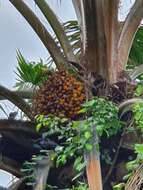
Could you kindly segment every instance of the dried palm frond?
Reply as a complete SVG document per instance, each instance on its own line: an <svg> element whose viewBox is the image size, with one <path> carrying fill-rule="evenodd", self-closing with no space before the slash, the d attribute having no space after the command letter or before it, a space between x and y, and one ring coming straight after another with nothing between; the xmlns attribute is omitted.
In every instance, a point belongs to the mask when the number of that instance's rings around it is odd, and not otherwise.
<svg viewBox="0 0 143 190"><path fill-rule="evenodd" d="M143 164L141 164L137 169L135 173L133 175L129 180L125 186L125 190L142 190L142 187L141 187L143 184Z"/></svg>

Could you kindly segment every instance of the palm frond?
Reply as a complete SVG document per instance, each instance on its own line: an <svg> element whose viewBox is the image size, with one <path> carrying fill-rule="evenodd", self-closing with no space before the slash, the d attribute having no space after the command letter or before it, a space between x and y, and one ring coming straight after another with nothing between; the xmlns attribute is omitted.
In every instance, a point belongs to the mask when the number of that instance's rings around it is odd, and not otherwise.
<svg viewBox="0 0 143 190"><path fill-rule="evenodd" d="M47 65L44 64L42 60L39 60L41 61L37 63L33 62L27 62L23 56L20 51L17 51L17 57L18 65L16 69L17 69L16 74L18 76L16 85L15 86L19 88L29 87L34 86L39 86L48 76L43 75L44 72L48 70Z"/></svg>
<svg viewBox="0 0 143 190"><path fill-rule="evenodd" d="M59 70L62 70L69 66L67 60L64 55L59 48L51 35L47 29L44 25L40 20L38 17L32 10L24 1L20 0L9 0L9 1L20 13L26 20L39 37L42 42L50 54L54 61L54 62Z"/></svg>
<svg viewBox="0 0 143 190"><path fill-rule="evenodd" d="M80 59L81 49L81 45L80 30L77 20L72 20L65 22L63 25L64 30L67 36L71 46L72 46L73 52L74 50L74 55L76 56L76 60L79 60ZM53 62L54 63L51 57L49 57L47 61L50 66ZM62 50L61 46L57 38L55 36L54 40L55 38L55 41L57 44L61 49L62 52Z"/></svg>
<svg viewBox="0 0 143 190"><path fill-rule="evenodd" d="M128 65L127 63L127 68L134 68L134 67L143 63L143 26L140 26L135 36L132 46L129 56ZM64 29L72 46L74 53L77 57L77 59L80 59L81 50L81 46L80 29L77 20L71 20L66 22L62 25L64 25ZM52 62L50 58L50 63ZM56 42L58 43L57 39Z"/></svg>
<svg viewBox="0 0 143 190"><path fill-rule="evenodd" d="M66 59L72 61L76 62L76 58L73 52L72 47L64 30L64 27L63 26L59 20L54 12L46 1L47 0L35 0L36 5L37 5L43 14L53 30L55 35L59 42L63 53Z"/></svg>
<svg viewBox="0 0 143 190"><path fill-rule="evenodd" d="M64 28L70 42L74 51L75 55L78 56L81 52L81 41L80 34L80 30L77 20L73 20L69 21L65 23L64 24Z"/></svg>
<svg viewBox="0 0 143 190"><path fill-rule="evenodd" d="M141 26L139 27L134 39L131 50L129 55L129 59L127 67L132 68L143 63L143 26ZM81 50L81 46L80 29L77 20L72 20L65 23L64 24L64 28L69 40L71 44L75 54L80 57Z"/></svg>

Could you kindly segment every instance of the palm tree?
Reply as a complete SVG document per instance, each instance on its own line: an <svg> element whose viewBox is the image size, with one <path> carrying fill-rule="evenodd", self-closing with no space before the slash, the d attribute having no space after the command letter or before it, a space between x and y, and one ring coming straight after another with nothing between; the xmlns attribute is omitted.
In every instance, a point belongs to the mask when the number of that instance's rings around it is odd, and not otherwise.
<svg viewBox="0 0 143 190"><path fill-rule="evenodd" d="M136 0L122 25L118 19L119 0L73 0L73 3L77 17L78 23L80 29L81 53L79 58L76 54L64 30L63 26L59 21L53 11L49 6L46 0L35 0L35 3L39 8L51 26L58 40L58 45L54 39L39 19L23 0L8 0L21 14L28 22L44 44L53 60L58 70L62 70L71 67L71 64L75 63L84 69L85 85L89 84L93 86L94 79L95 74L102 77L108 86L110 86L121 82L125 79L124 74L125 67L127 63L132 43L143 16L143 0ZM34 123L28 122L17 123L16 121L8 122L4 120L0 122L0 129L6 138L8 137L16 142L21 146L31 148L31 151L34 151L25 140L27 135L33 135L35 139L37 136L33 128ZM88 183L90 190L103 190L99 153L95 145L94 148L86 157L87 161L86 171L87 173ZM9 100L22 110L27 115L30 120L33 120L30 106L21 98L29 95L24 92L12 92L0 85L0 95ZM12 157L9 163L10 171L18 176L22 176L18 165L14 166ZM23 143L20 142L11 131L11 130L18 134L23 133ZM93 96L91 88L87 88L87 100ZM96 133L93 139L93 145L97 137ZM32 126L29 131L28 125ZM30 92L29 98L31 96Z"/></svg>

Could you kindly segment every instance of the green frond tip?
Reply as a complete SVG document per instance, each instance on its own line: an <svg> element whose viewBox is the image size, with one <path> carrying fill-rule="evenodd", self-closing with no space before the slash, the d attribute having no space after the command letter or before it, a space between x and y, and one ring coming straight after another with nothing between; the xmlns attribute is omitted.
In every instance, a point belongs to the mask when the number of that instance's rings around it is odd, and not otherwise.
<svg viewBox="0 0 143 190"><path fill-rule="evenodd" d="M32 62L28 62L23 56L20 51L17 51L17 56L18 66L16 67L17 71L15 72L18 77L17 80L18 81L15 86L19 88L23 88L25 86L38 86L45 81L48 77L48 72L51 72L48 69L47 65L44 64L42 60L41 59L38 63Z"/></svg>

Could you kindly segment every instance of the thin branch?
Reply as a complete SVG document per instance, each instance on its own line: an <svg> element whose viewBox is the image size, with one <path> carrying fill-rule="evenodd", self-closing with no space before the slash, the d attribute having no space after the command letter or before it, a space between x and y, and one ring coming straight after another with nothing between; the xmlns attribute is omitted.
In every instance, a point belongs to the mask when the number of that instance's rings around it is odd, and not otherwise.
<svg viewBox="0 0 143 190"><path fill-rule="evenodd" d="M4 97L15 105L29 117L29 119L33 120L32 111L29 105L19 96L13 92L6 88L0 85L0 95Z"/></svg>
<svg viewBox="0 0 143 190"><path fill-rule="evenodd" d="M42 12L47 20L50 24L58 39L60 43L62 48L63 48L64 53L67 59L67 60L76 62L76 59L69 41L67 37L63 27L61 23L59 21L57 17L53 11L49 6L47 2L44 0L35 0L35 2L38 6L39 8Z"/></svg>
<svg viewBox="0 0 143 190"><path fill-rule="evenodd" d="M37 16L34 13L26 4L23 0L9 0L12 4L23 16L31 26L33 29L37 34L49 52L55 63L58 69L62 69L66 67L64 66L67 65L67 61L63 55L60 49L57 45L56 43L50 34L45 27L41 22Z"/></svg>
<svg viewBox="0 0 143 190"><path fill-rule="evenodd" d="M133 40L139 25L143 17L143 1L141 0L136 0L129 13L128 14L124 23L119 37L118 46L119 61L120 65L121 68L117 68L120 70L124 67L127 62L127 61L131 47Z"/></svg>

